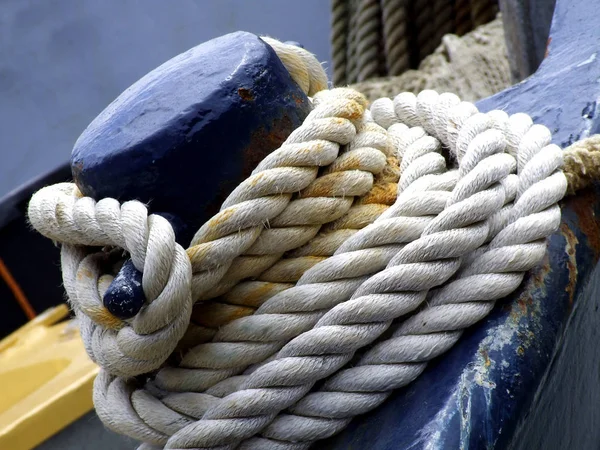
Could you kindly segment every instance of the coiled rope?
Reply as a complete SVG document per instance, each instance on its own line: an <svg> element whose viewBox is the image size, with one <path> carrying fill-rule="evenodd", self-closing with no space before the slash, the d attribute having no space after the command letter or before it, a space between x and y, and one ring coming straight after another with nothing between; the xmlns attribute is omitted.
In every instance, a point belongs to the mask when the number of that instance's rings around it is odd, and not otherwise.
<svg viewBox="0 0 600 450"><path fill-rule="evenodd" d="M176 244L170 224L138 202L95 201L81 196L72 183L47 187L33 196L28 212L33 226L44 235L61 243L64 285L79 319L87 352L103 368L95 383L94 400L98 415L109 428L150 444L175 448L303 448L340 430L355 416L376 407L396 388L409 383L423 371L426 362L450 348L466 328L487 315L496 300L510 294L545 253L545 239L561 223L558 202L568 188L579 187L598 173L597 158L580 148L566 153L550 143L550 132L521 113L510 117L499 111L484 114L454 95L429 91L376 101L367 113L363 96L349 89L336 89L315 94L314 107L304 124L258 166L252 175L229 196L220 212L199 230L187 252ZM238 272L234 260L269 260L259 268L272 267L303 252L299 250L274 262L290 249L308 247L328 230L319 225L350 219L378 185L398 182L395 204L382 202L364 218L364 227L355 225L329 241L317 264L307 264L296 284L282 283L252 314L223 325L208 341L189 350L178 365L167 364L146 382L130 378L157 369L172 352L185 331L195 299L251 290L242 278L260 273L251 262ZM114 251L96 251L100 245L127 251L142 274L147 304L130 322L116 319L103 308L101 298L112 278ZM400 163L400 179L384 174L395 159L389 149L395 149ZM457 167L449 169L441 150L448 149ZM372 347L357 358L354 352L372 343ZM391 338L377 340L392 326ZM562 173L563 155L569 172ZM318 380L326 381L313 391Z"/></svg>
<svg viewBox="0 0 600 450"><path fill-rule="evenodd" d="M331 40L333 67L333 79L335 86L362 82L376 77L400 75L409 69L413 69L442 42L442 37L448 33L454 33L461 36L477 27L493 20L498 11L498 0L332 0Z"/></svg>

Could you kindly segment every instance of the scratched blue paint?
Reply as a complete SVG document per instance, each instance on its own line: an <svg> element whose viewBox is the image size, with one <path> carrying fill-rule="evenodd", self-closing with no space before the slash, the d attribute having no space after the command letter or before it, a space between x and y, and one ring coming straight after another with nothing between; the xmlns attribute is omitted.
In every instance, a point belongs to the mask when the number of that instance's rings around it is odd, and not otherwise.
<svg viewBox="0 0 600 450"><path fill-rule="evenodd" d="M308 99L292 79L270 46L253 34L236 32L204 43L170 60L141 79L122 94L97 117L80 136L73 150L71 164L75 181L83 193L96 199L112 197L122 200L136 199L150 204L152 211L162 211L178 215L194 230L216 212L224 199L252 170L267 154L279 146L291 131L299 126L310 110Z"/></svg>
<svg viewBox="0 0 600 450"><path fill-rule="evenodd" d="M355 420L340 434L321 444L318 448L345 449L477 450L481 449L536 448L544 441L544 450L564 450L564 444L539 437L549 430L530 429L527 424L535 394L542 398L555 395L545 392L544 377L555 372L569 372L552 364L560 350L573 307L588 291L590 277L598 260L598 223L596 219L600 213L600 188L564 201L561 229L549 239L547 260L528 276L519 291L499 303L489 317L467 331L452 350L432 363L416 382L397 392L375 411ZM480 110L502 109L509 113L526 112L538 123L548 126L553 133L553 141L563 146L599 131L600 125L596 107L600 91L600 34L596 22L600 0L563 0L558 2L553 21L548 57L533 77L477 104ZM536 411L538 416L549 417L535 423L560 423L561 419L581 411L596 411L598 406L589 403L598 396L582 395L577 404L571 399L549 411ZM562 387L568 400L570 389L584 392L595 387L600 380L595 378L597 362L582 364L586 354L583 350L575 370L588 370L586 374L568 377L568 382L587 380L587 386ZM569 430L562 442L583 442L577 436L586 430L598 428L597 414L586 414ZM567 336L566 341L578 340L578 336ZM567 448L584 448L576 445ZM518 442L514 440L519 430Z"/></svg>

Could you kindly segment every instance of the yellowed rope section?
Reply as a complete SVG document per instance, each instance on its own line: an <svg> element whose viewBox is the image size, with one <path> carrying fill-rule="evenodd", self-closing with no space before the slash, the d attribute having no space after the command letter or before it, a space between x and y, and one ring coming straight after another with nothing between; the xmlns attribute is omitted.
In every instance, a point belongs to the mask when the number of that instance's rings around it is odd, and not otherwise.
<svg viewBox="0 0 600 450"><path fill-rule="evenodd" d="M568 194L573 194L577 191L587 187L591 185L593 181L600 179L600 135L597 134L590 137L574 143L564 151L564 172L567 178L568 184Z"/></svg>
<svg viewBox="0 0 600 450"><path fill-rule="evenodd" d="M294 286L305 271L321 261L333 255L339 246L350 236L374 221L396 200L397 183L400 175L399 162L393 151L394 146L383 129L374 123L366 123L359 128L357 138L347 154L351 156L343 162L347 169L355 167L360 162L355 158L363 143L369 143L388 156L384 170L376 175L374 185L369 192L355 200L351 208L342 217L322 227L319 233L306 244L295 250L290 251L281 259L251 280L244 281L233 287L229 285L229 291L209 302L198 303L194 306L191 325L180 345L181 350L211 339L218 328L238 318L253 314L258 307L275 294ZM337 173L340 165L327 168L330 173Z"/></svg>

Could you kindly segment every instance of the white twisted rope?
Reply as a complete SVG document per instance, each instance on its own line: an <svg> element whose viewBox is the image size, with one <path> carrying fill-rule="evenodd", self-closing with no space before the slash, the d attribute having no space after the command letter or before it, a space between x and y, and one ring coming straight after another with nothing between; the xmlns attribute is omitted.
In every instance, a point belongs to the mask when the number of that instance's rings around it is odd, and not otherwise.
<svg viewBox="0 0 600 450"><path fill-rule="evenodd" d="M278 313L279 324L257 323L256 333L240 335L238 345L257 338L258 331L268 334L286 331L297 337L304 327L293 331L277 308L295 306L297 315L312 317L306 328L316 327L288 343L273 360L245 375L213 384L220 378L185 369L173 376L176 386L161 386L177 391L213 387L206 393L159 394L160 400L142 391L116 393L101 404L109 410L113 404L126 404L131 417L123 422L135 428L136 438L161 430L151 441L163 445L166 437L174 433L166 448L189 448L226 445L248 437L275 418L275 413L299 400L288 415L279 416L263 432L263 437L243 442L243 448L302 448L313 440L329 436L345 426L353 415L369 410L385 399L389 390L413 380L424 367L421 363L449 348L460 335L455 331L483 317L491 307L489 303L481 307L481 300L491 301L510 292L519 284L523 274L510 274L513 282L497 285L487 293L477 289L467 296L464 289L484 285L491 276L505 281L503 271L525 271L538 261L545 247L536 241L524 261L501 266L483 265L487 252L474 251L519 217L511 203L517 194L538 182L553 184L545 203L517 200L543 210L563 196L566 183L560 171L561 155L553 145L544 150L555 154L549 159L540 156L536 166L526 164L547 142L547 129L533 126L521 114L508 119L502 113L476 114L474 108L450 95L438 96L427 91L416 102L413 96L400 95L391 110L383 101L373 105L372 116L397 140L403 159L398 202L377 221L348 240L334 257L309 269L296 287L267 300L257 315L237 321L223 329L242 332L255 325L240 325L266 313ZM379 336L397 316L406 314L422 303L428 286L439 286L460 267L456 255L467 255L464 261L473 260L475 254L475 261L459 270L458 279L430 295L431 305L405 323L409 324L438 307L434 328L399 327L393 339L379 344L359 361L358 367L344 370L328 381L322 389L300 400L314 382L338 369L350 359L354 351ZM368 275L382 269L389 262L388 269L372 277L348 300L322 315L332 304L315 308L323 294L315 289L301 291L306 287L359 277L359 285ZM422 126L450 146L461 165L458 171L444 172L444 159L435 153L440 144L425 135L424 130L393 123L399 121ZM557 226L555 215L541 227L526 226L534 241L546 236ZM369 268L370 261L366 251L376 243L381 254L378 269ZM215 356L225 351L228 358L247 355L249 350L234 348L210 352ZM465 286L463 278L472 276L468 269L474 265L485 278L474 284L471 278ZM452 292L460 292L471 305L454 304ZM163 368L156 380L159 385L174 374ZM519 156L519 190L513 172L518 164L510 154ZM418 231L406 241L416 240L402 249L409 228ZM478 207L465 212L456 206L471 202ZM191 355L201 359L207 355L196 349ZM455 247L441 245L448 236ZM232 394L221 402L210 394L220 396ZM121 381L105 382L105 390ZM282 344L276 344L267 353L273 354ZM266 393L255 400L256 389ZM447 289L446 300L436 300ZM495 251L496 237L488 246ZM451 315L458 307L462 316ZM204 417L195 424L190 418ZM240 405L230 412L231 404ZM241 359L246 365L254 362ZM435 273L445 268L447 273Z"/></svg>
<svg viewBox="0 0 600 450"><path fill-rule="evenodd" d="M204 300L213 298L225 293L244 279L254 279L269 269L280 260L284 253L298 248L306 244L316 236L322 224L332 222L344 216L350 209L355 198L362 196L372 189L375 176L385 169L387 153L377 148L381 136L372 132L372 125L367 122L360 122L355 124L357 134L335 161L322 171L321 175L298 194L298 198L290 203L284 212L269 222L269 228L262 231L260 236L244 254L234 259L229 269L217 286L196 300ZM248 183L255 183L254 178L250 178ZM265 185L272 180L265 180Z"/></svg>
<svg viewBox="0 0 600 450"><path fill-rule="evenodd" d="M81 322L81 331L88 354L96 362L117 375L126 376L155 369L170 355L187 327L192 307L191 290L191 265L182 247L175 242L175 235L169 222L161 216L148 215L146 207L139 202L133 201L122 204L112 198L98 201L82 196L73 184L63 183L42 189L34 195L29 206L29 221L40 233L53 240L64 243L61 252L63 279L70 301ZM143 273L142 284L147 306L128 322L115 318L103 305L102 298L113 276L102 276L101 264L105 258L100 254L87 254L83 246L114 246L128 251L136 268Z"/></svg>
<svg viewBox="0 0 600 450"><path fill-rule="evenodd" d="M445 198L445 208L420 230L423 235L398 251L389 252L392 257L386 269L372 276L360 286L349 301L339 304L321 318L314 328L293 339L283 347L275 359L256 369L245 379L240 388L205 413L202 420L179 431L167 443L167 448L210 447L235 444L255 434L274 419L276 413L292 405L306 394L315 382L337 371L350 360L356 350L370 343L389 327L392 320L413 310L423 302L429 289L444 284L460 267L460 257L479 248L488 238L490 227L486 220L502 207L506 200L505 188L499 182L508 177L517 165L512 156L504 152L506 141L502 133L493 128L498 121L487 115L477 114L467 120L458 131L454 153L460 163L457 183L451 194ZM351 238L334 257L312 268L301 279L316 283L365 275L376 271L368 264L358 264L369 259L348 257L344 252L349 250L361 253L375 242L380 243L382 238L374 231L382 221L392 217L393 206L385 216ZM435 131L436 125L449 122L444 116L434 119L434 102L429 99L430 93L424 93L422 103L415 105L413 114L422 116L425 129ZM408 152L404 159L426 160L429 166L444 170L444 159L432 153L412 155ZM416 180L431 172L412 170L408 166L399 183L399 191L411 179ZM457 98L441 102L444 107L449 103L458 104ZM368 385L372 380L360 378L356 383ZM397 109L410 109L414 105L408 102ZM388 231L383 235L388 239L395 234ZM441 127L443 136L447 127Z"/></svg>
<svg viewBox="0 0 600 450"><path fill-rule="evenodd" d="M290 251L273 265L267 260L267 264L261 264L261 255L237 258L232 265L235 272L226 274L219 286L224 295L215 302L198 304L194 309L194 321L189 328L183 345L189 347L211 340L218 328L236 318L251 314L272 295L293 286L307 269L334 253L346 238L373 221L391 203L386 193L397 180L395 151L388 135L385 130L373 122L364 122L357 125L357 134L337 161L326 169L319 180L320 187L313 190L341 194L340 200L346 201L351 200L346 173L369 169L375 175L375 182L368 194L363 195L338 219L324 226L316 236L313 232L298 250ZM321 222L331 211L307 211L306 217L314 216ZM270 252L275 247L264 237L269 230L265 230L259 239L268 244ZM296 244L300 241L291 237L284 240L287 249L291 248L290 242ZM311 193L304 191L303 198ZM242 279L252 280L238 283ZM315 232L319 228L311 227ZM278 225L271 222L271 227Z"/></svg>
<svg viewBox="0 0 600 450"><path fill-rule="evenodd" d="M558 229L561 216L557 203L566 192L567 181L560 169L562 165L562 151L556 146L550 144L550 132L544 127L532 124L528 116L518 114L510 118L507 128L513 131L514 144L520 143L517 153L519 157L518 184L510 189L509 199L515 198L515 202L508 205L501 224L493 226L490 234L495 236L487 247L475 253L459 272L455 280L431 292L426 305L422 310L396 326L393 336L375 346L347 368L330 377L320 390L308 394L290 409L290 414L280 415L262 432L263 438L253 439L241 448L307 448L311 442L331 436L345 427L354 416L368 412L383 402L392 391L409 383L423 371L427 362L448 350L459 338L463 329L476 323L489 313L497 300L513 292L521 283L526 272L540 262L546 250L545 238ZM497 235L493 228L502 229Z"/></svg>
<svg viewBox="0 0 600 450"><path fill-rule="evenodd" d="M273 354L290 339L311 328L332 305L347 300L366 275L383 269L402 243L418 237L427 223L442 209L449 191L456 182L456 172L422 184L431 191L424 193L417 189L412 195L407 195L395 206L398 211L408 210L415 218L407 217L398 223L386 224L379 228L380 239L391 239L386 247L353 252L356 274L348 273L333 274L330 279L304 285L301 278L298 286L269 299L256 314L222 327L217 336L233 333L234 342L216 342L197 347L187 355L182 364L188 368L167 367L158 372L155 382L162 389L172 392L204 390L219 380L242 370L252 363L261 361ZM220 395L231 388L233 378L217 385L207 394L181 393L163 400L162 408L156 405L152 407L131 396L123 389L112 388L111 380L96 385L106 393L98 393L95 402L97 409L112 410L114 406L132 402L125 411L135 412L128 421L121 413L117 422L105 423L112 429L141 439L159 430L165 431L181 425L182 421L172 420L173 412L163 412L171 408L179 415L200 418L205 410L190 411L188 405L201 398L201 405L214 404L215 400L210 394ZM205 347L218 346L210 353L224 356L216 364L245 365L236 371L226 369L216 370L189 370L191 364L188 358L196 354L206 356ZM414 170L410 171L400 181L400 186L408 185L412 173L436 173L444 168L444 159L436 153L437 157L416 159L412 164ZM410 139L405 144L416 157L441 150L436 139L425 136L423 129L414 129L415 142L409 146ZM395 238L392 232L404 230L404 238ZM153 443L164 444L165 440L155 436ZM331 258L334 267L343 257ZM411 160L411 155L406 155L405 161ZM115 380L118 386L122 381Z"/></svg>
<svg viewBox="0 0 600 450"><path fill-rule="evenodd" d="M114 199L104 199L98 202L81 196L73 184L61 184L44 188L33 196L29 206L29 217L32 225L44 236L67 245L63 247L64 276L78 282L64 281L71 303L82 318L84 340L90 356L100 365L113 374L128 377L157 369L172 352L184 333L190 320L192 300L210 291L226 273L235 258L252 247L264 229L263 224L284 217L290 222L296 217L304 217L303 208L323 210L321 197L292 200L292 194L310 187L317 177L319 167L330 165L336 160L340 146L350 142L356 134L354 122L362 119L364 99L354 91L342 89L315 94L315 107L301 126L291 134L282 147L268 156L257 168L251 177L239 186L226 200L221 211L197 232L186 256L183 249L176 243L171 224L162 217L148 214L145 205L132 200L121 205ZM142 283L147 305L130 321L120 321L103 307L100 279L100 257L82 257L81 252L71 249L73 245L118 247L129 252L136 268L143 273ZM368 190L372 184L372 174L365 180L363 171L354 171L354 187L359 193ZM322 96L329 100L319 103Z"/></svg>
<svg viewBox="0 0 600 450"><path fill-rule="evenodd" d="M150 231L130 243L118 233L128 234L129 204L111 206L113 229L107 230L96 205L75 197L72 185L64 185L39 197L30 213L32 224L50 238L71 244L63 247L65 286L79 314L83 312L82 334L88 351L105 368L95 383L94 400L99 416L108 427L151 444L173 448L303 448L340 430L355 416L376 407L396 388L410 382L422 372L427 361L452 347L464 329L487 315L496 300L517 289L525 273L539 262L545 251L544 239L558 227L561 212L557 204L567 190L560 149L550 144L550 133L524 115L509 116L499 111L483 114L453 95L425 91L416 98L411 93L373 103L370 116L387 131L402 158L397 202L373 223L348 237L334 255L307 269L295 287L284 290L265 301L254 314L222 326L211 342L199 345L186 354L178 367L164 367L144 389L135 389L123 379L122 366L141 374L165 359L150 360L158 344L149 325L140 332L152 350L143 348L132 324L106 320L100 298L111 280L99 270L101 254L89 254L76 245L108 245L127 249L145 278L154 261L150 246L175 246L174 237L154 244L152 230L171 225L138 212L134 223ZM315 167L330 165L325 174L340 173L349 152L338 154L339 146L358 138L354 124L359 122L361 103L344 89L339 94L321 93L307 122L256 169L252 177L235 190L223 206L221 214L201 228L187 253L192 262L187 274L196 298L212 290L231 267L231 262L256 245L261 229L259 219L280 220L295 203L290 193L319 184ZM158 280L147 280L147 298L159 298L169 285L169 276L161 272ZM398 317L411 316L394 325L394 334L353 361L355 351L376 341ZM299 161L315 141L331 143L327 158L314 162L314 153ZM459 169L447 171L441 145L450 149ZM274 181L288 194L274 197ZM318 391L310 392L316 381L328 378ZM274 170L283 168L282 176L269 178ZM243 204L252 204L236 217ZM190 289L185 303L191 307ZM166 302L161 309L175 308Z"/></svg>
<svg viewBox="0 0 600 450"><path fill-rule="evenodd" d="M330 165L337 158L340 146L348 144L355 137L356 127L352 121L361 122L364 109L365 98L346 88L330 91L322 91L314 97L315 108L310 112L303 125L291 133L280 149L267 156L248 179L241 183L229 196L223 204L221 211L199 229L187 251L191 261L194 274L192 278L192 298L196 300L208 295L227 272L236 258L251 248L265 229L264 224L273 222L277 216L281 224L292 223L302 223L305 210L323 210L329 199L318 197L299 198L292 201L292 194L309 188L317 177L319 167ZM369 190L372 176L366 179L356 172L356 176L363 178L359 191ZM323 97L329 101L320 101Z"/></svg>

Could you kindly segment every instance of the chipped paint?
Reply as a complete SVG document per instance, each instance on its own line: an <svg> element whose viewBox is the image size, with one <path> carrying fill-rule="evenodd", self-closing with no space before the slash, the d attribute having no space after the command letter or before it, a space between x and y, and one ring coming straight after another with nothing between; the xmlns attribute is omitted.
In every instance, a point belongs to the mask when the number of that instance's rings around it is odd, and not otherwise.
<svg viewBox="0 0 600 450"><path fill-rule="evenodd" d="M567 264L569 281L565 289L569 296L569 302L572 306L576 287L577 277L576 247L579 242L574 232L571 230L563 223L560 227L560 231L565 238L565 251L568 256Z"/></svg>
<svg viewBox="0 0 600 450"><path fill-rule="evenodd" d="M578 219L578 226L585 237L585 244L594 251L596 257L600 256L600 227L598 226L599 220L596 216L594 209L589 207L596 201L593 189L586 189L577 193L576 197L568 199L570 206L577 215Z"/></svg>

